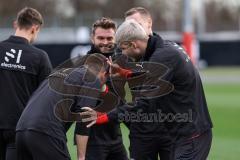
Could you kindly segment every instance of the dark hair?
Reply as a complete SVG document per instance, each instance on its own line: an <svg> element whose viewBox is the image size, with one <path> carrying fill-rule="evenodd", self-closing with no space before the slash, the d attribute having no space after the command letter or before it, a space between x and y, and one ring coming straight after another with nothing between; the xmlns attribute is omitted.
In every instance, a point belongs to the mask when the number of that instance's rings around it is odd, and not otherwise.
<svg viewBox="0 0 240 160"><path fill-rule="evenodd" d="M109 70L109 66L110 68L109 64L108 64L105 56L101 54L97 53L93 54L92 54L88 56L84 64L87 65L89 70L95 74L97 74L102 71L106 71L107 73Z"/></svg>
<svg viewBox="0 0 240 160"><path fill-rule="evenodd" d="M96 21L92 26L92 34L95 34L95 30L99 27L103 28L104 29L114 29L112 30L116 31L116 24L112 19L104 17L102 17L102 18Z"/></svg>
<svg viewBox="0 0 240 160"><path fill-rule="evenodd" d="M134 14L138 13L143 16L148 17L152 18L151 17L151 16L150 12L146 9L142 7L136 7L132 8L125 12L125 18Z"/></svg>
<svg viewBox="0 0 240 160"><path fill-rule="evenodd" d="M43 24L43 19L41 14L35 9L27 7L24 8L20 11L18 12L17 17L17 21L16 19L18 27L22 28L29 29L31 26L36 25L42 26Z"/></svg>

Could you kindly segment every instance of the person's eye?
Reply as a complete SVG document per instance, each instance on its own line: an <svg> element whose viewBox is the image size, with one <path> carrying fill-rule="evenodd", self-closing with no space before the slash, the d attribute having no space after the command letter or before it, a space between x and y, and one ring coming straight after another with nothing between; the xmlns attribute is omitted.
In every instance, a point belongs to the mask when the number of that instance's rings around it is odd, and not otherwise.
<svg viewBox="0 0 240 160"><path fill-rule="evenodd" d="M108 37L107 39L108 41L112 41L113 39L113 37Z"/></svg>
<svg viewBox="0 0 240 160"><path fill-rule="evenodd" d="M127 49L125 48L121 48L122 51L125 51Z"/></svg>
<svg viewBox="0 0 240 160"><path fill-rule="evenodd" d="M105 38L103 37L97 37L97 39L102 40Z"/></svg>

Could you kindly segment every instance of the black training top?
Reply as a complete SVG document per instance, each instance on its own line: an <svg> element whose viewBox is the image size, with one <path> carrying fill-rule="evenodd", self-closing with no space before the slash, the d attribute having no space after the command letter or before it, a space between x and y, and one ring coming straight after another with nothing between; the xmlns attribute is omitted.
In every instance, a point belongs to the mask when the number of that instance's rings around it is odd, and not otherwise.
<svg viewBox="0 0 240 160"><path fill-rule="evenodd" d="M135 113L134 122L131 122L130 131L130 136L142 137L155 136L161 136L170 134L174 138L179 139L188 138L212 128L212 124L207 105L201 80L198 71L194 66L188 56L180 46L173 42L163 40L160 36L154 36L149 37L146 53L139 62L138 66L142 66L142 70L149 70L149 62L154 64L153 66L159 65L159 67L155 67L150 70L150 72L146 72L148 78L153 77L160 73L162 74L156 80L160 81L161 79L165 81L165 85L160 85L160 92L171 83L173 87L172 90L162 93L158 97L152 98L144 97L146 98L139 98L135 104L135 107L129 109L126 105L120 108L122 109L108 114L110 119L115 120L120 115L127 116L122 113L130 113L125 110ZM142 87L152 79L142 79ZM134 82L133 78L132 82Z"/></svg>
<svg viewBox="0 0 240 160"><path fill-rule="evenodd" d="M78 68L62 69L51 74L48 79L46 79L34 93L30 99L26 107L21 116L17 125L16 131L33 130L39 132L44 133L48 135L62 140L66 140L66 133L69 128L75 119L69 116L70 110L73 112L80 112L82 107L95 107L97 102L96 98L100 93L100 83L98 79L94 81L90 82L84 80L86 73L86 68L82 66ZM82 87L87 87L87 90L83 90ZM75 124L78 126L81 122Z"/></svg>
<svg viewBox="0 0 240 160"><path fill-rule="evenodd" d="M0 98L0 129L15 129L18 120L22 112L25 107L27 102L32 94L51 71L52 67L50 61L46 52L35 47L30 44L25 38L14 36L10 36L10 38L0 43Z"/></svg>

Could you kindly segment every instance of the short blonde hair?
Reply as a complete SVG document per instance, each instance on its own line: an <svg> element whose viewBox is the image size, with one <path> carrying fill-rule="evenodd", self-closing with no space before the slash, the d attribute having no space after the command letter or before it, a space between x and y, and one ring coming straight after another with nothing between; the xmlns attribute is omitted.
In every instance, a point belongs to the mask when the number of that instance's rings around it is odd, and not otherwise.
<svg viewBox="0 0 240 160"><path fill-rule="evenodd" d="M115 36L117 45L121 45L124 42L132 41L137 40L146 40L148 39L148 35L147 34L141 25L136 21L132 19L131 19L123 22L119 27L116 32L116 34Z"/></svg>
<svg viewBox="0 0 240 160"><path fill-rule="evenodd" d="M150 12L146 9L142 7L136 7L132 8L125 12L125 18L134 14L138 13L143 17L147 17L152 19Z"/></svg>

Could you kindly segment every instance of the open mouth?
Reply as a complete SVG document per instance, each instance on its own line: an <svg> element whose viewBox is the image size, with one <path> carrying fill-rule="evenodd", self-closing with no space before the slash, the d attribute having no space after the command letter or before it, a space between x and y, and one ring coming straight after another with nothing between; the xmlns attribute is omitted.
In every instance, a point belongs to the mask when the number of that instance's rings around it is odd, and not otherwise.
<svg viewBox="0 0 240 160"><path fill-rule="evenodd" d="M114 48L114 44L110 44L106 45L99 45L99 48L107 49L108 50L112 50Z"/></svg>

